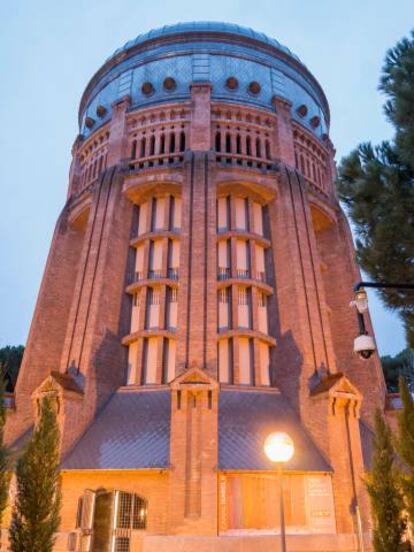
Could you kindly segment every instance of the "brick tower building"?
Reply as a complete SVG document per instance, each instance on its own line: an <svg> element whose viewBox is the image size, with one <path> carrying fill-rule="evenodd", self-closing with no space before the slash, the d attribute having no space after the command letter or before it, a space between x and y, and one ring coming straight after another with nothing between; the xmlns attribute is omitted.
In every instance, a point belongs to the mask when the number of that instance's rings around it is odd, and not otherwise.
<svg viewBox="0 0 414 552"><path fill-rule="evenodd" d="M67 200L56 226L16 390L15 407L8 419L7 438L18 445L32 431L37 401L46 393L56 398L62 434L63 506L56 551L125 552L221 551L228 552L278 550L279 535L277 471L263 453L264 438L273 430L288 431L295 444L295 457L286 465L284 494L289 551L360 551L362 538L369 542L369 507L361 478L369 453L370 419L375 406L383 404L385 388L378 360L361 361L351 348L356 331L354 315L348 305L358 276L349 228L334 191L334 149L329 138L329 108L322 88L298 58L278 42L252 30L229 24L192 23L169 26L138 36L112 55L91 79L83 95L79 112L80 133L74 144Z"/></svg>

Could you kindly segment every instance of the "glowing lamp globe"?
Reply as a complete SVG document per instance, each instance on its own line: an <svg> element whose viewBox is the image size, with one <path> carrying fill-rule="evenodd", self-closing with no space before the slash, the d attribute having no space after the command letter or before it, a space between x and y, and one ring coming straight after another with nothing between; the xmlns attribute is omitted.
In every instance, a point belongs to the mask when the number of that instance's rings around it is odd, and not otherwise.
<svg viewBox="0 0 414 552"><path fill-rule="evenodd" d="M292 440L288 434L281 432L276 432L271 434L266 438L264 446L264 450L267 457L272 461L278 463L284 463L289 461L292 457L294 453L294 444Z"/></svg>
<svg viewBox="0 0 414 552"><path fill-rule="evenodd" d="M368 310L368 297L366 291L363 289L359 289L355 294L355 304L357 308L358 312L362 314Z"/></svg>

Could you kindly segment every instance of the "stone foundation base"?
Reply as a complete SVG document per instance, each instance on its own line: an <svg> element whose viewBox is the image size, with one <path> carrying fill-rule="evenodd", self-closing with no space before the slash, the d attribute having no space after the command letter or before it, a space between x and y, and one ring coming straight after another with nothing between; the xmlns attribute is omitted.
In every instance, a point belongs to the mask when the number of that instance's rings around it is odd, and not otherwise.
<svg viewBox="0 0 414 552"><path fill-rule="evenodd" d="M281 552L280 537L276 535L223 536L157 536L134 533L131 538L131 552ZM320 535L287 535L287 545L289 552L358 552L356 536L347 534L322 534ZM56 541L55 552L67 552L68 535L60 533ZM367 535L365 548L365 552L369 552L371 549Z"/></svg>

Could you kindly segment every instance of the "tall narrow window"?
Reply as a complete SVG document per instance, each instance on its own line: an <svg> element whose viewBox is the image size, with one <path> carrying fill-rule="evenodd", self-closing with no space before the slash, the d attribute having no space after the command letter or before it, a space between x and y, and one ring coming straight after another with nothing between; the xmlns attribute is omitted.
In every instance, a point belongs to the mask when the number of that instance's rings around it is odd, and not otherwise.
<svg viewBox="0 0 414 552"><path fill-rule="evenodd" d="M253 214L254 231L256 234L263 235L263 215L262 206L257 202L253 202L252 206Z"/></svg>
<svg viewBox="0 0 414 552"><path fill-rule="evenodd" d="M229 287L219 289L218 294L218 325L219 331L222 330L227 329L231 327L231 288Z"/></svg>
<svg viewBox="0 0 414 552"><path fill-rule="evenodd" d="M218 352L219 376L220 382L225 383L233 383L233 339L232 338L228 339L223 339L219 340L218 345Z"/></svg>
<svg viewBox="0 0 414 552"><path fill-rule="evenodd" d="M216 152L220 152L221 150L221 133L218 131L217 130L215 137L215 150Z"/></svg>
<svg viewBox="0 0 414 552"><path fill-rule="evenodd" d="M249 157L250 156L252 155L251 138L249 135L246 138L246 153Z"/></svg>
<svg viewBox="0 0 414 552"><path fill-rule="evenodd" d="M261 385L270 385L270 366L269 357L270 359L269 350L269 346L260 340L259 345L260 371L260 375Z"/></svg>
<svg viewBox="0 0 414 552"><path fill-rule="evenodd" d="M180 133L180 152L184 152L186 148L186 138L184 130L183 129Z"/></svg>
<svg viewBox="0 0 414 552"><path fill-rule="evenodd" d="M139 330L139 325L140 303L140 298L141 290L139 290L133 295L132 300L132 306L131 319L130 332L133 333Z"/></svg>
<svg viewBox="0 0 414 552"><path fill-rule="evenodd" d="M152 156L155 154L155 135L153 134L150 139L150 148L149 155Z"/></svg>
<svg viewBox="0 0 414 552"><path fill-rule="evenodd" d="M139 244L136 250L135 265L135 270L134 281L139 281L143 279L144 277L144 246L141 242L141 244Z"/></svg>
<svg viewBox="0 0 414 552"><path fill-rule="evenodd" d="M163 249L163 245L162 240L150 240L149 263L149 279L158 279L162 278L162 265Z"/></svg>
<svg viewBox="0 0 414 552"><path fill-rule="evenodd" d="M165 135L163 132L160 136L160 155L165 154Z"/></svg>
<svg viewBox="0 0 414 552"><path fill-rule="evenodd" d="M166 300L166 310L165 314L166 318L166 327L169 329L176 329L177 325L177 288L171 287L167 287Z"/></svg>
<svg viewBox="0 0 414 552"><path fill-rule="evenodd" d="M235 197L234 200L235 213L236 229L245 231L248 230L248 202L247 198Z"/></svg>
<svg viewBox="0 0 414 552"><path fill-rule="evenodd" d="M128 352L127 380L128 385L136 383L137 372L138 358L138 344L136 340L129 345Z"/></svg>
<svg viewBox="0 0 414 552"><path fill-rule="evenodd" d="M239 355L239 380L240 384L250 385L254 384L253 372L254 368L253 345L253 340L249 338L243 337L239 337L237 341L238 341Z"/></svg>
<svg viewBox="0 0 414 552"><path fill-rule="evenodd" d="M257 137L256 140L256 157L260 158L262 157L261 146L261 141L259 137Z"/></svg>
<svg viewBox="0 0 414 552"><path fill-rule="evenodd" d="M259 291L258 294L258 328L261 333L268 334L268 326L267 303L267 298L264 293Z"/></svg>
<svg viewBox="0 0 414 552"><path fill-rule="evenodd" d="M256 256L256 278L260 281L265 282L266 280L265 263L265 249L260 245L256 244L255 246Z"/></svg>
<svg viewBox="0 0 414 552"><path fill-rule="evenodd" d="M131 148L131 159L135 159L136 158L137 142L136 140L133 140Z"/></svg>
<svg viewBox="0 0 414 552"><path fill-rule="evenodd" d="M226 153L231 153L231 137L230 133L226 133Z"/></svg>
<svg viewBox="0 0 414 552"><path fill-rule="evenodd" d="M147 291L146 312L145 327L147 329L159 328L160 304L160 290L157 286L157 288L148 287Z"/></svg>
<svg viewBox="0 0 414 552"><path fill-rule="evenodd" d="M222 240L218 242L218 280L224 280L230 278L230 268L231 264L230 251L230 240Z"/></svg>
<svg viewBox="0 0 414 552"><path fill-rule="evenodd" d="M230 198L228 197L220 197L217 201L217 228L218 232L226 232L229 228L229 202Z"/></svg>
<svg viewBox="0 0 414 552"><path fill-rule="evenodd" d="M175 377L175 368L176 346L176 341L173 339L164 338L163 345L163 354L162 377L162 383L166 384L172 381Z"/></svg>
<svg viewBox="0 0 414 552"><path fill-rule="evenodd" d="M140 158L145 157L146 153L146 140L145 136L141 138L140 153Z"/></svg>
<svg viewBox="0 0 414 552"><path fill-rule="evenodd" d="M269 140L266 140L265 143L266 154L266 158L269 160L271 160L271 149Z"/></svg>
<svg viewBox="0 0 414 552"><path fill-rule="evenodd" d="M154 199L155 206L153 213L154 222L153 223L153 230L161 230L165 228L165 221L166 201L166 197L158 197Z"/></svg>
<svg viewBox="0 0 414 552"><path fill-rule="evenodd" d="M168 273L168 278L175 280L178 280L179 261L180 249L180 242L175 239L168 239L168 257L167 261L168 267L167 269Z"/></svg>
<svg viewBox="0 0 414 552"><path fill-rule="evenodd" d="M250 277L250 250L249 241L241 240L237 240L236 244L237 248L237 277L244 279Z"/></svg>
<svg viewBox="0 0 414 552"><path fill-rule="evenodd" d="M172 132L170 134L170 140L169 149L170 153L174 153L175 152L176 140L175 134L176 133Z"/></svg>
<svg viewBox="0 0 414 552"><path fill-rule="evenodd" d="M138 235L142 235L148 231L148 227L149 203L148 201L139 205L138 226Z"/></svg>
<svg viewBox="0 0 414 552"><path fill-rule="evenodd" d="M151 384L156 383L157 365L158 360L159 340L163 338L155 337L151 337L149 338L144 338L143 343L142 375L141 382L143 384Z"/></svg>
<svg viewBox="0 0 414 552"><path fill-rule="evenodd" d="M251 296L251 288L247 288L243 286L238 286L238 327L251 329L252 325L252 314L251 303L252 305Z"/></svg>
<svg viewBox="0 0 414 552"><path fill-rule="evenodd" d="M237 154L241 154L242 153L241 146L241 138L240 134L237 134L236 139L236 150Z"/></svg>

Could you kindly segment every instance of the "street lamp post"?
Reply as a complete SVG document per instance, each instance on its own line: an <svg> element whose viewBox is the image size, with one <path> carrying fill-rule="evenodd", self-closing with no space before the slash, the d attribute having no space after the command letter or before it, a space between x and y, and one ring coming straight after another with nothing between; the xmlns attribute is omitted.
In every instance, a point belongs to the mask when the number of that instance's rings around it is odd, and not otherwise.
<svg viewBox="0 0 414 552"><path fill-rule="evenodd" d="M276 463L278 469L279 489L280 511L280 523L281 545L281 552L287 552L286 541L284 506L283 495L283 465L290 460L294 453L294 443L288 434L281 432L277 432L269 435L266 439L264 445L264 450L266 455L272 462Z"/></svg>
<svg viewBox="0 0 414 552"><path fill-rule="evenodd" d="M369 359L375 351L375 344L373 339L367 332L364 318L364 314L368 309L368 297L365 288L387 289L404 290L414 290L414 284L400 283L394 284L386 282L367 282L361 281L356 284L353 289L355 294L354 299L350 304L356 308L357 319L359 330L359 334L354 341L354 352L358 354L363 359Z"/></svg>

